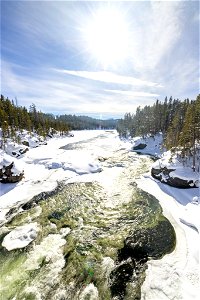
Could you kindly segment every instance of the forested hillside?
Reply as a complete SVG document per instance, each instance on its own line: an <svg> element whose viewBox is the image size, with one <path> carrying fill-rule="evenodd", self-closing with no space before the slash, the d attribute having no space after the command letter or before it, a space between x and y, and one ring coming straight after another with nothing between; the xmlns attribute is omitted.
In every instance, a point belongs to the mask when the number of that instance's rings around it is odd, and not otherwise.
<svg viewBox="0 0 200 300"><path fill-rule="evenodd" d="M154 135L159 132L162 132L164 136L164 144L167 149L181 149L183 156L191 155L195 158L196 151L196 147L200 142L200 95L198 95L196 100L192 100L186 99L183 101L166 97L164 103L158 100L151 106L146 106L143 108L138 107L135 114L127 113L118 123L117 129L121 137L133 136L145 136L149 134Z"/></svg>
<svg viewBox="0 0 200 300"><path fill-rule="evenodd" d="M60 120L55 119L53 115L49 114L45 114L37 110L35 105L33 103L30 107L28 111L26 107L18 106L13 102L1 95L0 104L0 126L2 129L2 136L4 140L8 137L15 139L17 130L18 132L24 129L30 132L35 132L39 135L44 136L44 137L54 130L58 131L61 134L67 133L70 129L67 123Z"/></svg>
<svg viewBox="0 0 200 300"><path fill-rule="evenodd" d="M0 105L0 127L2 130L2 137L4 144L7 138L11 138L15 141L18 141L19 137L20 136L15 133L23 130L27 130L29 132L34 132L41 136L45 137L55 131L60 133L60 135L66 134L70 130L97 129L112 129L116 128L117 120L109 119L111 120L104 120L96 119L85 116L66 115L56 116L52 114L46 114L38 110L34 104L30 105L29 110L25 107L19 106L15 103L2 95L1 94Z"/></svg>
<svg viewBox="0 0 200 300"><path fill-rule="evenodd" d="M64 115L62 115L58 117L58 121L59 120L68 124L69 124L70 128L74 130L93 129L115 129L117 124L118 120L112 119L105 120L97 119L86 116L65 115Z"/></svg>

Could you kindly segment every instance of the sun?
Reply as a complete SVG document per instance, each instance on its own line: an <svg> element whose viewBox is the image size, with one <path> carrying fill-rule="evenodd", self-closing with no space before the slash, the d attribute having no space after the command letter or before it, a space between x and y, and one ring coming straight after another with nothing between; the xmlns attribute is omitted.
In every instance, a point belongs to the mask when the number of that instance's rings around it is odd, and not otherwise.
<svg viewBox="0 0 200 300"><path fill-rule="evenodd" d="M130 40L130 35L127 22L124 15L118 10L112 8L108 8L101 9L94 13L91 18L83 28L84 40L86 45L86 49L89 54L94 59L103 66L104 70L105 69L110 66L116 65L123 62L128 56Z"/></svg>

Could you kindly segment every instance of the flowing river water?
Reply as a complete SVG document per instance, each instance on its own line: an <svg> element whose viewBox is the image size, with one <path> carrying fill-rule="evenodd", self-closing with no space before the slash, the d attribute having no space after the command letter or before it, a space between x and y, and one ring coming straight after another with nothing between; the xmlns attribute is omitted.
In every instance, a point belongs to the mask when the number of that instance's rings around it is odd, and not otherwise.
<svg viewBox="0 0 200 300"><path fill-rule="evenodd" d="M137 178L148 170L152 162L151 157L138 155L123 148L113 150L113 145L109 145L110 136L114 133L111 132L86 141L69 144L63 147L63 151L82 151L86 149L98 154L98 149L103 149L105 155L100 157L102 172L83 176L85 182L61 182L53 192L39 194L22 206L18 214L14 216L3 228L1 232L1 243L6 233L19 226L32 222L36 222L39 229L36 239L25 248L8 251L1 246L0 258L1 272L1 300L9 299L16 300L48 299L73 300L83 299L87 300L132 299L141 299L141 287L145 279L145 273L148 259L160 259L175 248L175 233L173 227L162 214L162 210L156 198L138 188L136 182Z"/></svg>

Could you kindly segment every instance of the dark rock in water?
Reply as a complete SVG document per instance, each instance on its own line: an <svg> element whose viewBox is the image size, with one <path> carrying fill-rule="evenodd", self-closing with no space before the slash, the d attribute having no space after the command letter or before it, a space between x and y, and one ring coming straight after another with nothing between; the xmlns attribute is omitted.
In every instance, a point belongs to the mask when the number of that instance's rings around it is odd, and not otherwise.
<svg viewBox="0 0 200 300"><path fill-rule="evenodd" d="M2 166L4 167L0 169L0 182L3 183L14 183L18 182L22 179L24 175L24 171L21 172L17 174L16 175L12 169L14 166L14 162L11 163L11 164L7 166Z"/></svg>
<svg viewBox="0 0 200 300"><path fill-rule="evenodd" d="M147 145L143 143L141 143L133 147L133 150L140 150L144 149Z"/></svg>
<svg viewBox="0 0 200 300"><path fill-rule="evenodd" d="M116 267L111 273L110 275L111 283L111 293L113 297L118 296L118 299L123 299L125 294L125 291L127 283L128 282L132 279L133 274L135 265L133 261L131 260L131 261L127 262L129 261L124 262Z"/></svg>
<svg viewBox="0 0 200 300"><path fill-rule="evenodd" d="M176 177L172 177L170 173L176 170L174 169L169 169L165 167L162 168L162 167L158 169L159 168L153 168L152 166L151 173L152 177L153 177L159 180L163 183L165 183L171 186L179 188L191 188L198 187L194 181L192 180L188 180Z"/></svg>
<svg viewBox="0 0 200 300"><path fill-rule="evenodd" d="M128 252L132 255L135 260L141 260L143 257L146 261L148 258L158 259L166 254L171 252L174 248L176 238L174 229L170 222L165 218L163 216L163 220L161 220L153 227L135 230L132 235L125 240L124 253Z"/></svg>
<svg viewBox="0 0 200 300"><path fill-rule="evenodd" d="M141 286L145 278L145 271L147 268L147 262L149 258L153 259L157 259L162 258L165 254L169 253L174 249L175 245L176 238L174 229L170 222L163 216L162 219L157 222L154 226L147 228L143 228L134 230L130 236L126 239L124 243L124 247L118 251L117 267L111 272L110 277L111 282L110 287L111 293L113 297L116 296L120 300L124 299L126 292L126 287L128 282L133 281L135 286L134 291L135 294L133 299L140 299L141 295Z"/></svg>
<svg viewBox="0 0 200 300"><path fill-rule="evenodd" d="M64 213L63 212L55 211L49 215L48 218L49 220L53 219L60 220L64 215Z"/></svg>

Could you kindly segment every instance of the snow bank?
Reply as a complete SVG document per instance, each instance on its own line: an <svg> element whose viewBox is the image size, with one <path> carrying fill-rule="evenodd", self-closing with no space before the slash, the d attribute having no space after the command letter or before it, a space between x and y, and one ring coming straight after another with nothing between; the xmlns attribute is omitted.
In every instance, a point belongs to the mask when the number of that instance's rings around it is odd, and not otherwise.
<svg viewBox="0 0 200 300"><path fill-rule="evenodd" d="M2 241L2 246L6 248L8 251L20 248L24 248L25 247L29 244L36 238L38 229L37 227L37 223L32 223L22 226L20 226L13 230L7 235L4 238L3 243Z"/></svg>
<svg viewBox="0 0 200 300"><path fill-rule="evenodd" d="M131 140L132 144L132 150L144 154L152 155L153 156L160 157L164 150L163 148L162 150L163 137L161 133L154 136L148 136L143 138L141 137L136 137ZM146 145L143 149L142 145ZM140 146L141 144L141 148ZM134 149L135 148L137 149Z"/></svg>
<svg viewBox="0 0 200 300"><path fill-rule="evenodd" d="M4 151L9 155L18 158L20 157L28 151L29 151L29 149L38 147L42 145L47 145L47 140L35 133L31 133L25 130L21 131L23 132L17 131L16 132L16 138L14 139L18 140L14 142L13 139L9 138L7 138L6 142L4 145Z"/></svg>
<svg viewBox="0 0 200 300"><path fill-rule="evenodd" d="M13 156L17 158L24 154L29 150L27 146L23 145L20 145L11 141L5 144L5 152L11 156Z"/></svg>
<svg viewBox="0 0 200 300"><path fill-rule="evenodd" d="M199 187L200 181L200 173L196 172L193 171L191 167L185 166L183 166L183 163L179 161L178 156L174 154L173 156L171 152L172 151L168 151L163 154L161 158L152 164L152 175L162 181L168 183L169 180L173 183L173 179L177 178L181 180L183 184L187 186L187 182L188 183L188 187Z"/></svg>
<svg viewBox="0 0 200 300"><path fill-rule="evenodd" d="M182 213L180 216L180 221L186 225L187 225L194 228L200 233L200 196L198 197L196 196L195 198L194 196L192 202L187 204L184 208L183 212Z"/></svg>
<svg viewBox="0 0 200 300"><path fill-rule="evenodd" d="M15 212L24 203L30 200L34 196L42 192L50 191L56 188L58 180L59 181L71 179L83 174L87 175L102 171L98 159L99 153L95 153L90 150L85 151L79 150L67 151L59 148L73 142L86 141L102 135L105 131L76 131L73 137L55 137L48 140L48 145L42 145L38 147L30 149L26 154L17 159L14 158L8 155L3 151L0 152L1 163L5 159L5 165L9 165L10 161L15 161L15 166L19 171L23 169L24 170L25 178L17 184L0 184L0 223L3 224L6 222L6 217L11 209L15 208ZM112 136L116 149L119 144L119 140L116 133L111 135ZM14 173L18 173L16 169Z"/></svg>
<svg viewBox="0 0 200 300"><path fill-rule="evenodd" d="M146 175L137 181L139 188L140 188L156 197L159 201L163 209L163 213L169 220L175 229L176 235L176 247L173 252L165 256L160 260L152 260L148 262L148 268L146 271L146 278L142 288L142 300L153 300L157 299L162 300L169 299L198 300L199 280L199 235L196 229L199 228L199 204L197 204L197 196L198 192L195 188L186 190L174 188L156 181L149 175ZM174 291L178 291L174 299ZM196 202L195 204L190 202Z"/></svg>

